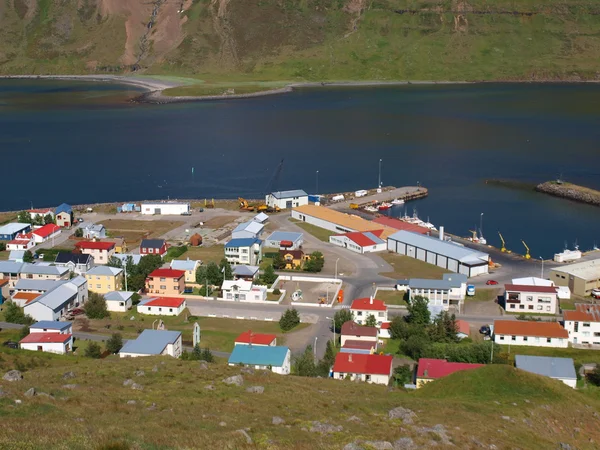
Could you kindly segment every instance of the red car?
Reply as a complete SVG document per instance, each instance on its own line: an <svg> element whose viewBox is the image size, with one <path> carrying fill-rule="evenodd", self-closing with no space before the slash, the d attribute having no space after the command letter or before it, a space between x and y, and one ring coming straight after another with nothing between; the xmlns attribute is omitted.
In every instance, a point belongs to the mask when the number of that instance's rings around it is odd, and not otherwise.
<svg viewBox="0 0 600 450"><path fill-rule="evenodd" d="M499 284L498 281L494 280L488 280L486 283L486 285L497 285Z"/></svg>

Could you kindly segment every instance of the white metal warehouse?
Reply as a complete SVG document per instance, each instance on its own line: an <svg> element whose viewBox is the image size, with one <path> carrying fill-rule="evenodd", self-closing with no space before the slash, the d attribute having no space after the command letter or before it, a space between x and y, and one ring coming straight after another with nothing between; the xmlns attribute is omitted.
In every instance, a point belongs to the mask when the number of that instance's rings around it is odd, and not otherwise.
<svg viewBox="0 0 600 450"><path fill-rule="evenodd" d="M164 202L166 203L141 203L141 213L144 215L175 215L190 214L190 204L188 203Z"/></svg>
<svg viewBox="0 0 600 450"><path fill-rule="evenodd" d="M471 277L488 273L489 255L460 245L452 242L443 241L435 238L406 231L399 231L389 236L387 245L388 250L399 254L404 255L435 265L453 272L463 274Z"/></svg>

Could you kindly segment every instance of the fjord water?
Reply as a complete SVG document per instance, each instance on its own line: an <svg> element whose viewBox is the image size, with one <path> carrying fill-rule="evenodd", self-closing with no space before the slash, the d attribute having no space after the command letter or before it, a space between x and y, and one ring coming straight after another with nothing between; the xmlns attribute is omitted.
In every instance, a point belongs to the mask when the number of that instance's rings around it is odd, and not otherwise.
<svg viewBox="0 0 600 450"><path fill-rule="evenodd" d="M138 88L118 84L39 80L0 80L0 147L4 160L0 211L57 205L62 202L83 203L169 198L218 198L257 197L265 190L280 159L286 158L277 189L302 188L313 194L319 170L319 192L324 193L372 188L378 183L378 159L382 158L382 183L397 186L421 184L431 189L429 198L406 204L409 215L416 207L420 217L463 237L478 224L483 211L483 233L491 243L499 245L498 230L502 232L509 248L522 252L521 238L531 247L532 257L547 257L576 241L585 250L600 242L600 208L579 204L533 192L485 184L485 179L504 178L535 182L554 179L561 175L568 181L600 189L600 84L567 84L410 85L398 87L301 89L289 94L237 100L154 105L132 103L127 100L141 93Z"/></svg>

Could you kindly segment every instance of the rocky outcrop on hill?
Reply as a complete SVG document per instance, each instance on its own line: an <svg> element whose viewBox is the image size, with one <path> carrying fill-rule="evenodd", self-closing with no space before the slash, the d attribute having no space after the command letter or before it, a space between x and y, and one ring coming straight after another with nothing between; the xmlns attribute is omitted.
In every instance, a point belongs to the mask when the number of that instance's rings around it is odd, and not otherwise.
<svg viewBox="0 0 600 450"><path fill-rule="evenodd" d="M579 202L600 206L600 192L580 186L568 183L546 182L536 186L536 191L563 198Z"/></svg>

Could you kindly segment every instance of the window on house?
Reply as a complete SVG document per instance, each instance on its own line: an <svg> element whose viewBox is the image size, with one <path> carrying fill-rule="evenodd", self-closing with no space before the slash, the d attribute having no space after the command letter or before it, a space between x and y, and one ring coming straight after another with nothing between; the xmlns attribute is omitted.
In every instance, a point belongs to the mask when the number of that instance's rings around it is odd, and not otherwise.
<svg viewBox="0 0 600 450"><path fill-rule="evenodd" d="M119 306L124 306L124 302L119 302Z"/></svg>
<svg viewBox="0 0 600 450"><path fill-rule="evenodd" d="M528 309L531 310L535 309L534 308L533 305L528 305Z"/></svg>
<svg viewBox="0 0 600 450"><path fill-rule="evenodd" d="M510 304L510 308L513 309L515 308L515 305L514 304Z"/></svg>
<svg viewBox="0 0 600 450"><path fill-rule="evenodd" d="M171 308L169 308L169 312L173 312L173 309Z"/></svg>
<svg viewBox="0 0 600 450"><path fill-rule="evenodd" d="M96 286L98 290L99 289L101 288L101 284L97 284Z"/></svg>
<svg viewBox="0 0 600 450"><path fill-rule="evenodd" d="M551 343L551 338L547 338L546 341L547 343Z"/></svg>
<svg viewBox="0 0 600 450"><path fill-rule="evenodd" d="M523 339L523 341L528 341L528 337L526 335Z"/></svg>
<svg viewBox="0 0 600 450"><path fill-rule="evenodd" d="M500 336L499 339L500 340L504 340L504 336Z"/></svg>
<svg viewBox="0 0 600 450"><path fill-rule="evenodd" d="M148 251L148 253L153 253L154 248L153 250L153 248L149 248Z"/></svg>
<svg viewBox="0 0 600 450"><path fill-rule="evenodd" d="M511 340L514 341L516 341L516 336L511 336Z"/></svg>
<svg viewBox="0 0 600 450"><path fill-rule="evenodd" d="M160 313L162 310L162 308L160 307L158 309Z"/></svg>
<svg viewBox="0 0 600 450"><path fill-rule="evenodd" d="M166 285L160 285L160 289L165 290L166 290L167 286L166 288Z"/></svg>
<svg viewBox="0 0 600 450"><path fill-rule="evenodd" d="M149 310L147 311L151 311L151 307L146 308Z"/></svg>
<svg viewBox="0 0 600 450"><path fill-rule="evenodd" d="M358 311L357 314L357 316L362 316L363 314L363 312L362 311Z"/></svg>
<svg viewBox="0 0 600 450"><path fill-rule="evenodd" d="M525 309L525 305L519 305L519 309Z"/></svg>
<svg viewBox="0 0 600 450"><path fill-rule="evenodd" d="M582 326L585 327L590 327L590 323L582 323Z"/></svg>

